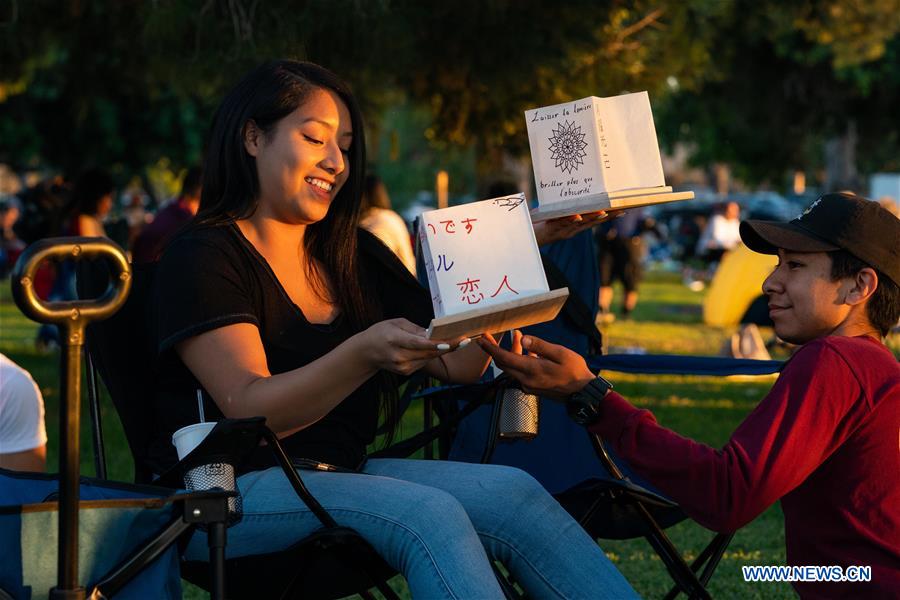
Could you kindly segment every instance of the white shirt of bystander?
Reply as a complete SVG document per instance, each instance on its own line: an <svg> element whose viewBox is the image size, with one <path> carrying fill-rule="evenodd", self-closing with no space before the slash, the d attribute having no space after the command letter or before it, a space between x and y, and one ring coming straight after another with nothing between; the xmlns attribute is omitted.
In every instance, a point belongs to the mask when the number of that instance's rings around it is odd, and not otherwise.
<svg viewBox="0 0 900 600"><path fill-rule="evenodd" d="M714 215L710 220L697 245L697 253L701 255L710 250L730 250L737 246L741 241L739 230L740 222L739 218L729 218L724 215Z"/></svg>
<svg viewBox="0 0 900 600"><path fill-rule="evenodd" d="M4 355L0 353L0 454L9 454L31 450L46 445L47 439L44 418L44 406L41 392L29 373L17 365Z"/></svg>

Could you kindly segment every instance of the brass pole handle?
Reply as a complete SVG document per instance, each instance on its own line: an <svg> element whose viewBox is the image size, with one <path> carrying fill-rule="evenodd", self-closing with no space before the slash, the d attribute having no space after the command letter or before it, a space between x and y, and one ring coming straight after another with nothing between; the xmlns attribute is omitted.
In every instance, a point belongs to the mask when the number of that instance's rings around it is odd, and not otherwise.
<svg viewBox="0 0 900 600"><path fill-rule="evenodd" d="M124 252L116 243L103 238L75 237L60 237L41 240L28 246L17 261L12 274L12 293L17 306L30 319L43 323L71 324L78 321L84 323L107 318L113 314L124 304L131 287L131 270ZM67 301L45 301L38 297L34 287L34 277L41 263L50 258L79 260L106 257L114 266L113 285L109 287L103 295L95 299Z"/></svg>

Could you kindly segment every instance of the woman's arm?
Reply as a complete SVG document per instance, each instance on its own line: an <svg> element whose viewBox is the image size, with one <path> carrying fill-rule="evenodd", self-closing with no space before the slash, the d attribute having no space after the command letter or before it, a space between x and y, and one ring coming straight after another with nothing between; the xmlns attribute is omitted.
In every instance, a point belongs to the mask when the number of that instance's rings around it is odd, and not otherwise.
<svg viewBox="0 0 900 600"><path fill-rule="evenodd" d="M229 419L265 415L269 427L279 433L300 429L315 423L381 369L403 374L413 373L446 350L438 350L437 343L425 338L423 329L402 318L381 322L349 338L333 350L305 366L277 375L270 374L257 326L246 323L229 325L189 338L176 346L176 350L184 363L211 395L222 413Z"/></svg>

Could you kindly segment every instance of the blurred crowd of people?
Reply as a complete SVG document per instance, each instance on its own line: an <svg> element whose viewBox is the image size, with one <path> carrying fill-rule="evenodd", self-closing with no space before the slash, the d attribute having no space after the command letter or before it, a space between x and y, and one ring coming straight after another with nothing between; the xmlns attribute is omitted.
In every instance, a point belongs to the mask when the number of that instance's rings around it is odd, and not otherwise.
<svg viewBox="0 0 900 600"><path fill-rule="evenodd" d="M117 210L113 199L116 189L113 179L107 171L96 168L87 169L72 181L59 177L48 178L14 195L0 196L0 277L8 275L25 246L40 239L57 236L107 237L129 252L134 263L145 263L157 260L167 240L187 223L199 210L202 185L202 169L192 166L182 175L180 195L160 203L156 212L150 208L149 196L141 190L130 190L122 195L122 206ZM415 264L409 226L399 214L392 210L391 201L383 181L376 175L369 175L366 179L360 225L376 235L415 273ZM38 288L41 297L50 298L55 277L43 277Z"/></svg>
<svg viewBox="0 0 900 600"><path fill-rule="evenodd" d="M186 224L199 208L202 174L201 169L195 167L186 170L181 179L181 192L175 197L159 203L156 212L151 209L149 195L139 189L129 189L122 193L120 207L115 206L117 186L110 172L100 168L88 168L72 179L55 176L43 180L14 194L0 195L0 278L8 275L22 251L30 244L41 239L58 236L108 237L126 250L134 262L147 262L157 259L166 240ZM71 300L76 295L73 263L63 261L43 264L36 274L34 285L37 293L41 298L52 300ZM37 341L39 348L59 343L56 327L44 325L39 330Z"/></svg>
<svg viewBox="0 0 900 600"><path fill-rule="evenodd" d="M152 262L159 259L166 241L198 213L204 173L199 167L188 168L182 175L179 195L158 203L141 189L131 188L121 194L118 208L114 202L116 183L105 169L87 168L71 181L58 177L48 178L14 195L0 195L0 277L6 276L25 247L36 240L57 235L100 236L110 238L127 251L134 264ZM679 269L685 285L693 291L701 291L711 284L724 255L740 246L740 219L758 216L732 199L713 203L666 207L661 211L633 210L593 229L600 283L598 322L609 323L616 319L613 310L613 286L621 284L623 296L617 304L620 318L630 319L638 301L638 290L647 263L656 263ZM373 233L416 275L413 225L393 210L387 188L376 174L366 176L359 224ZM41 268L34 284L41 297L56 300L75 298L74 269L67 263ZM55 326L42 326L37 337L39 348L58 344ZM899 206L893 198L882 198L878 202L895 215ZM768 318L752 319L753 324L768 325ZM502 194L491 188L488 197Z"/></svg>
<svg viewBox="0 0 900 600"><path fill-rule="evenodd" d="M202 169L194 167L185 171L181 181L181 192L178 196L158 203L158 210L154 211L151 205L157 205L144 190L130 189L121 194L121 204L117 209L114 200L117 189L113 178L108 171L98 168L87 168L72 180L57 176L45 179L14 194L0 195L0 277L8 274L23 249L29 244L44 238L58 236L106 237L116 242L137 260L146 261L156 257L166 239L187 222L198 211L202 179ZM42 280L38 286L40 296L49 298L58 273L47 273L53 276Z"/></svg>
<svg viewBox="0 0 900 600"><path fill-rule="evenodd" d="M53 176L14 195L0 195L0 276L6 276L25 247L36 240L57 235L97 236L110 238L126 249L135 264L155 261L159 258L166 241L198 212L202 188L202 169L193 166L182 173L180 193L175 197L158 203L141 189L131 188L121 194L119 207L115 203L116 184L108 172L95 168L86 169L72 181ZM694 291L702 291L711 282L724 255L740 245L739 225L742 217L759 217L731 198L718 202L664 207L662 211L644 210L627 211L621 216L595 228L594 237L600 279L599 320L606 323L613 321L613 289L617 282L623 287L623 297L618 304L621 318L630 318L637 304L639 287L646 263L657 263L680 269L684 284ZM412 273L416 273L413 226L393 209L386 185L377 175L369 174L365 180L360 225L373 233L396 254ZM74 298L74 277L70 267L63 264L42 269L35 284L40 297L54 299ZM883 198L878 202L894 214L898 213L898 203L892 198ZM39 343L54 342L46 327L42 329ZM487 197L500 194L491 189Z"/></svg>

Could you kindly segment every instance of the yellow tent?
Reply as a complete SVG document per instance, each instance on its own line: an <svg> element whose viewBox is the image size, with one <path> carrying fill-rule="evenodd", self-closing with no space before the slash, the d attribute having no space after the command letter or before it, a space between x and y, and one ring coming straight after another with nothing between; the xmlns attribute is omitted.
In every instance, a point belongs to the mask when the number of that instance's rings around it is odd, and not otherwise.
<svg viewBox="0 0 900 600"><path fill-rule="evenodd" d="M728 327L737 325L753 300L762 294L761 287L764 280L771 272L777 264L777 256L760 254L752 251L742 244L724 255L714 276L703 304L703 315L705 323L712 326Z"/></svg>

